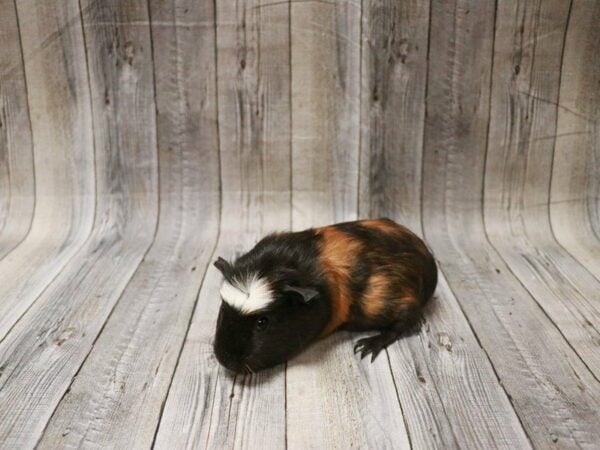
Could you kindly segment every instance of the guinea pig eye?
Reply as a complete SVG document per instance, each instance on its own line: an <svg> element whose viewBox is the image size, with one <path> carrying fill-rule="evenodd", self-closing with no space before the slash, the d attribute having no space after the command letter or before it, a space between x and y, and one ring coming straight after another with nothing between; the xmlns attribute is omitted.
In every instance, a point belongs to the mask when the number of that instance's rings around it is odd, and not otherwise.
<svg viewBox="0 0 600 450"><path fill-rule="evenodd" d="M261 317L257 319L256 324L256 329L260 331L265 330L267 327L269 322L267 317Z"/></svg>

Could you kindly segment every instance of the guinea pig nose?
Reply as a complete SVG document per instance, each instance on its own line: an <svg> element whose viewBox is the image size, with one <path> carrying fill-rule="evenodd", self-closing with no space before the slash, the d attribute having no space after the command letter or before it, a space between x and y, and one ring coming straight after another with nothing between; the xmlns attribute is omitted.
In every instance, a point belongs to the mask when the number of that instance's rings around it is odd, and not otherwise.
<svg viewBox="0 0 600 450"><path fill-rule="evenodd" d="M223 349L215 353L218 361L222 365L226 368L234 372L242 372L244 365L242 361L241 355L237 355Z"/></svg>

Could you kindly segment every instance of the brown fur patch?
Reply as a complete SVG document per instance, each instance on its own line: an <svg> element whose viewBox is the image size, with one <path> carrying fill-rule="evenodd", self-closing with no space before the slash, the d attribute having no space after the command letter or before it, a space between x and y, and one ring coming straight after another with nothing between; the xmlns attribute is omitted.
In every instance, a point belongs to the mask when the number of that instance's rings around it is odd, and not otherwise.
<svg viewBox="0 0 600 450"><path fill-rule="evenodd" d="M358 221L358 224L365 227L377 229L379 231L387 234L402 233L408 233L413 234L405 227L396 223L389 219L368 219L364 220Z"/></svg>
<svg viewBox="0 0 600 450"><path fill-rule="evenodd" d="M351 273L358 255L362 247L361 242L352 236L333 227L322 227L315 230L322 238L320 245L320 260L328 279L332 298L332 313L330 322L325 328L322 335L326 335L332 332L348 320L352 298L349 286Z"/></svg>
<svg viewBox="0 0 600 450"><path fill-rule="evenodd" d="M410 242L420 254L426 257L429 257L430 253L428 249L420 238L405 226L398 224L390 219L385 218L381 219L370 219L358 221L358 223L362 226L375 229L386 234L394 234Z"/></svg>
<svg viewBox="0 0 600 450"><path fill-rule="evenodd" d="M372 318L376 318L382 311L385 307L388 300L390 282L386 275L380 273L372 274L369 279L367 288L363 296L362 304L364 314Z"/></svg>
<svg viewBox="0 0 600 450"><path fill-rule="evenodd" d="M417 308L419 303L418 296L411 290L407 290L402 297L394 301L395 305L394 309L397 314L412 309Z"/></svg>

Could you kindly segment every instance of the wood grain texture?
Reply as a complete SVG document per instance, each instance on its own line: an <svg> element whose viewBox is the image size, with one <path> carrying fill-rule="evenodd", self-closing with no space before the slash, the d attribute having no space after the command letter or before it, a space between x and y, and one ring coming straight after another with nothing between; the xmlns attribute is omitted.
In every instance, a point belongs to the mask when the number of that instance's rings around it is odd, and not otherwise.
<svg viewBox="0 0 600 450"><path fill-rule="evenodd" d="M79 445L119 448L148 448L152 445L164 403L202 281L216 242L219 216L218 159L213 27L209 26L213 19L212 7L201 7L192 1L167 5L157 1L150 4L157 94L157 125L159 156L161 205L158 230L155 241L130 282L93 348L47 426L38 448L60 448ZM166 21L178 25L173 27L160 26ZM203 32L197 41L199 25Z"/></svg>
<svg viewBox="0 0 600 450"><path fill-rule="evenodd" d="M564 54L561 69L562 74L558 102L557 137L552 175L551 204L550 209L553 228L559 241L600 280L600 142L599 138L600 110L600 99L597 87L600 83L600 30L594 25L600 17L600 6L596 1L574 1L565 39Z"/></svg>
<svg viewBox="0 0 600 450"><path fill-rule="evenodd" d="M223 216L222 229L256 235L256 226L265 231L274 231L281 222L281 210L288 210L290 201L290 57L289 44L290 25L289 8L284 4L271 5L266 0L219 2L217 6L217 59L220 144L222 158L223 200ZM239 207L248 209L248 214L240 215ZM289 229L289 216L284 226ZM251 223L239 222L240 218Z"/></svg>
<svg viewBox="0 0 600 450"><path fill-rule="evenodd" d="M421 152L423 139L429 22L429 4L421 1L411 1L403 2L372 0L363 3L362 21L361 118L361 140L359 194L359 212L361 217L392 217L399 222L420 232L420 195L422 164Z"/></svg>
<svg viewBox="0 0 600 450"><path fill-rule="evenodd" d="M558 108L558 97L563 49L570 7L570 3L545 1L536 5L522 4L518 9L506 4L499 5L497 19L489 137L485 177L485 216L488 233L492 243L525 287L533 296L596 376L600 378L600 355L596 344L600 341L600 331L591 324L600 323L600 282L581 265L555 241L549 221L549 197ZM523 42L532 43L526 47Z"/></svg>
<svg viewBox="0 0 600 450"><path fill-rule="evenodd" d="M90 15L84 17L84 31L91 88L98 194L96 200L97 208L94 229L89 239L0 345L0 365L5 368L0 382L1 410L0 441L7 447L30 447L38 441L52 413L88 354L105 321L143 257L154 236L157 211L157 190L155 126L155 111L149 30L128 25L128 21L148 21L147 6L144 2L102 2L83 5ZM88 25L91 16L94 26ZM113 17L118 25L111 24ZM16 410L15 403L22 405Z"/></svg>
<svg viewBox="0 0 600 450"><path fill-rule="evenodd" d="M437 296L418 335L405 338L388 348L387 352L411 445L416 448L449 448L469 446L482 447L526 448L530 444L507 396L498 384L494 370L473 334L445 280L441 277ZM362 107L364 123L366 117L370 120L363 130L361 195L367 202L367 215L391 217L408 225L422 235L420 201L422 143L428 42L429 10L417 1L397 8L392 4L372 1L363 12L365 42L369 43L368 50L363 51L363 59L371 60L372 68L366 73L363 65Z"/></svg>
<svg viewBox="0 0 600 450"><path fill-rule="evenodd" d="M361 16L359 2L321 3L292 3L292 112L293 134L293 228L297 230L326 223L351 219L358 216L356 190L350 195L335 196L338 189L355 190L358 184L359 137L357 133L360 121L360 85L354 74L360 70ZM318 343L288 363L286 376L287 400L286 408L287 444L290 448L350 448L354 447L391 448L408 448L410 444L387 360L381 356L373 365L353 354L353 344L349 333L340 332ZM336 92L330 96L322 96L323 91Z"/></svg>
<svg viewBox="0 0 600 450"><path fill-rule="evenodd" d="M398 394L406 420L412 448L460 448L473 446L480 448L529 448L531 444L506 394L498 383L493 367L465 318L457 301L444 278L441 277L435 300L428 309L419 334L405 338L389 348L388 352Z"/></svg>
<svg viewBox="0 0 600 450"><path fill-rule="evenodd" d="M331 216L340 221L355 219L357 215L357 201L360 113L360 95L361 3L356 0L346 0L337 2L291 2L291 24L292 82L291 86L292 108L293 221L296 227L324 225Z"/></svg>
<svg viewBox="0 0 600 450"><path fill-rule="evenodd" d="M0 7L1 14L0 19L0 260L19 244L29 232L34 210L34 182L32 134L23 62L23 58L16 7L12 0L1 0Z"/></svg>
<svg viewBox="0 0 600 450"><path fill-rule="evenodd" d="M0 448L108 447L117 448L595 448L600 437L600 334L599 156L600 8L595 0L494 1L274 0L71 0L52 3L0 0ZM338 333L319 342L288 363L258 374L233 376L217 364L212 347L222 274L211 264L217 256L235 258L268 232L378 216L390 216L426 238L440 264L440 284L419 331L393 344L372 364L352 354L353 343L365 334Z"/></svg>
<svg viewBox="0 0 600 450"><path fill-rule="evenodd" d="M222 211L219 243L212 260L219 256L232 259L239 253L249 250L263 234L279 229L289 229L291 212L289 198L290 189L289 50L289 10L286 6L262 7L261 2L217 2L216 18L219 142L221 169ZM218 291L222 280L220 273L211 265L208 270L171 387L156 439L156 448L281 448L285 446L285 370L282 366L251 376L233 376L219 366L213 354L212 345L220 299Z"/></svg>
<svg viewBox="0 0 600 450"><path fill-rule="evenodd" d="M57 7L26 1L17 3L17 11L20 27L34 146L35 198L35 212L31 229L26 239L0 262L0 341L83 244L91 231L95 210L95 188L94 155L91 127L90 95L79 9L76 1L63 2ZM27 153L26 148L19 150Z"/></svg>
<svg viewBox="0 0 600 450"><path fill-rule="evenodd" d="M558 443L565 447L592 447L597 438L597 427L592 426L598 419L598 385L596 380L546 315L512 275L508 268L488 242L484 231L481 208L487 124L489 117L490 75L495 11L493 2L475 2L459 1L452 5L434 2L431 23L440 32L432 35L431 45L424 162L424 208L425 234L440 260L441 267L490 360L526 431L534 446L546 447Z"/></svg>

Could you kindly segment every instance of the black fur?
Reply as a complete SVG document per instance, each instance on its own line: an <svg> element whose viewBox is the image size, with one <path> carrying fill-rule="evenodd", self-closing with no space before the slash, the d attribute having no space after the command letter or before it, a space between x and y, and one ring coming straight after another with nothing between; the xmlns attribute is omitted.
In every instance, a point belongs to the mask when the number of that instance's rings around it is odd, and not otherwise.
<svg viewBox="0 0 600 450"><path fill-rule="evenodd" d="M256 272L270 281L276 296L276 301L265 310L250 315L242 314L223 301L220 312L214 346L217 359L226 367L234 371L256 371L276 365L288 359L303 349L313 340L318 337L329 319L331 309L326 280L315 262L318 257L318 238L312 230L302 232L273 234L264 238L249 252L237 259L228 273L228 277L243 277ZM262 331L257 328L257 320L264 317L268 319L268 327ZM227 267L220 263L217 268Z"/></svg>

